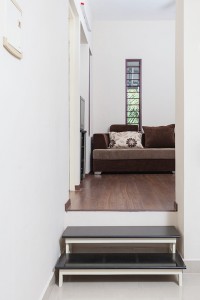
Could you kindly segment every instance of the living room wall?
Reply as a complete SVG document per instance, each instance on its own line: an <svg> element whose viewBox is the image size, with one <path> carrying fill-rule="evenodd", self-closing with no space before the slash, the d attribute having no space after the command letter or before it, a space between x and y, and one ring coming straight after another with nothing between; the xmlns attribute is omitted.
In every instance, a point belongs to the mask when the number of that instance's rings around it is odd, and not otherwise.
<svg viewBox="0 0 200 300"><path fill-rule="evenodd" d="M99 21L94 23L93 30L93 93L94 105L93 114L94 120L93 124L94 132L106 132L111 124L116 123L125 123L125 59L130 58L142 58L142 96L142 113L143 125L154 125L152 126L175 123L175 21L109 21Z"/></svg>

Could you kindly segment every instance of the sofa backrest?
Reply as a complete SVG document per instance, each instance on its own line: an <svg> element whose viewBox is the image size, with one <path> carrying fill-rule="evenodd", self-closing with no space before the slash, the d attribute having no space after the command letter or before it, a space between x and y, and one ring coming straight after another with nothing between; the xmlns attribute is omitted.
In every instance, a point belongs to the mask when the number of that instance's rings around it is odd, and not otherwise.
<svg viewBox="0 0 200 300"><path fill-rule="evenodd" d="M134 125L120 124L114 124L110 126L110 133L111 131L113 132L117 132L132 131L138 131L138 125Z"/></svg>
<svg viewBox="0 0 200 300"><path fill-rule="evenodd" d="M109 134L107 133L98 133L93 135L92 144L92 149L107 149L109 145L110 140L109 139Z"/></svg>

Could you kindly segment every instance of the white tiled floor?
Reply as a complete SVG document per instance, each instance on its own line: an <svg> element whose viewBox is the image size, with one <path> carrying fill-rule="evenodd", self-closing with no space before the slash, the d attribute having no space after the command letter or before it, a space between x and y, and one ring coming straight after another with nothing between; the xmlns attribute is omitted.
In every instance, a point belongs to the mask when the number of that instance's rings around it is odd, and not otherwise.
<svg viewBox="0 0 200 300"><path fill-rule="evenodd" d="M149 277L142 276L138 277L134 276L116 277L73 277L66 279L62 287L60 288L56 285L52 286L50 295L48 300L125 300L176 300L200 300L200 274L184 274L183 279L183 286L179 287L176 282L174 277L163 276L159 277L147 276Z"/></svg>

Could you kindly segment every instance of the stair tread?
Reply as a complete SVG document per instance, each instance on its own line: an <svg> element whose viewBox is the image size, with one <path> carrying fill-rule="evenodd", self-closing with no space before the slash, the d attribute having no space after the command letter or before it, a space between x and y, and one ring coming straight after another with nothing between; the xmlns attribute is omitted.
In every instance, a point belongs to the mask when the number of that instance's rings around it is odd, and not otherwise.
<svg viewBox="0 0 200 300"><path fill-rule="evenodd" d="M177 229L173 226L81 226L83 227L75 226L68 226L65 230L62 236L64 238L180 238L180 234Z"/></svg>
<svg viewBox="0 0 200 300"><path fill-rule="evenodd" d="M186 267L181 257L178 252L174 254L170 253L71 253L67 254L65 253L61 255L56 265L55 269L185 269Z"/></svg>

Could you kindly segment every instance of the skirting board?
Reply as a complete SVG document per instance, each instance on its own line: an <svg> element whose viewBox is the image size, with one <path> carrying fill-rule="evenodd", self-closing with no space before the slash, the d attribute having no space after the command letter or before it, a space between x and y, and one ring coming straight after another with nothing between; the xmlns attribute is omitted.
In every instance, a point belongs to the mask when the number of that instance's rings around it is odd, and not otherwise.
<svg viewBox="0 0 200 300"><path fill-rule="evenodd" d="M65 204L65 211L67 211L71 204L71 200L69 199Z"/></svg>
<svg viewBox="0 0 200 300"><path fill-rule="evenodd" d="M186 271L185 269L184 272L185 273L200 273L200 260L184 260L184 262L187 267Z"/></svg>
<svg viewBox="0 0 200 300"><path fill-rule="evenodd" d="M53 271L44 289L43 290L43 291L39 299L40 300L48 300L54 284L55 284L55 274Z"/></svg>

